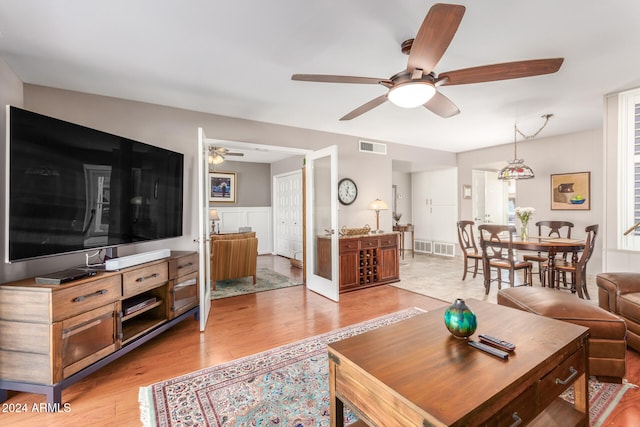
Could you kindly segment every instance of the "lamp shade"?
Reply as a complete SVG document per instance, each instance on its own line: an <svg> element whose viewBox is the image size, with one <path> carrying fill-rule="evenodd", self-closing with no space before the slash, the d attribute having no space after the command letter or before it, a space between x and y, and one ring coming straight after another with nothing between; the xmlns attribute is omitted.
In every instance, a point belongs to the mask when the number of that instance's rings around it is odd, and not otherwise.
<svg viewBox="0 0 640 427"><path fill-rule="evenodd" d="M218 213L216 209L210 209L209 214L209 219L212 221L216 221L220 219Z"/></svg>
<svg viewBox="0 0 640 427"><path fill-rule="evenodd" d="M387 203L380 199L375 200L369 204L368 209L377 211L382 210L388 210L389 208L387 204Z"/></svg>
<svg viewBox="0 0 640 427"><path fill-rule="evenodd" d="M498 179L502 180L523 179L530 179L535 177L533 170L528 166L524 164L524 160L520 159L515 159L511 161L499 172Z"/></svg>
<svg viewBox="0 0 640 427"><path fill-rule="evenodd" d="M387 96L392 103L403 108L414 108L423 105L433 97L436 91L434 86L432 83L424 81L410 81L410 82L399 84L391 88Z"/></svg>

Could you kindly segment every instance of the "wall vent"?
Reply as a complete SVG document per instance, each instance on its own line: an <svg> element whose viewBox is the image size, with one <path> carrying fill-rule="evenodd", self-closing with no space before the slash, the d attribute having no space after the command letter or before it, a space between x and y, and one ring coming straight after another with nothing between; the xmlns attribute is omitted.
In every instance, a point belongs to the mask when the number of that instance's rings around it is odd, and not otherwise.
<svg viewBox="0 0 640 427"><path fill-rule="evenodd" d="M426 253L432 253L432 243L434 242L423 240L415 240L414 243L414 250L415 252Z"/></svg>
<svg viewBox="0 0 640 427"><path fill-rule="evenodd" d="M427 240L417 239L414 242L414 251L416 252L423 253L453 257L455 256L455 246L453 243L437 242Z"/></svg>
<svg viewBox="0 0 640 427"><path fill-rule="evenodd" d="M455 255L455 245L451 243L435 242L433 244L433 254L446 256L450 257L454 257Z"/></svg>
<svg viewBox="0 0 640 427"><path fill-rule="evenodd" d="M388 154L387 153L387 145L383 143L374 142L362 140L359 140L359 152L366 152L384 155Z"/></svg>

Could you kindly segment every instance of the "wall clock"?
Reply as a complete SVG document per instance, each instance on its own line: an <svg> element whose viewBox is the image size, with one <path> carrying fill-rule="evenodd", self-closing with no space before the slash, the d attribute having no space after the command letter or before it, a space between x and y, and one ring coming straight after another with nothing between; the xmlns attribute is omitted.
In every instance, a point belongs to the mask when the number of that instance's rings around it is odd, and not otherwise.
<svg viewBox="0 0 640 427"><path fill-rule="evenodd" d="M353 180L349 178L344 178L339 181L338 188L338 197L340 202L344 205L349 205L353 203L357 197L357 187Z"/></svg>

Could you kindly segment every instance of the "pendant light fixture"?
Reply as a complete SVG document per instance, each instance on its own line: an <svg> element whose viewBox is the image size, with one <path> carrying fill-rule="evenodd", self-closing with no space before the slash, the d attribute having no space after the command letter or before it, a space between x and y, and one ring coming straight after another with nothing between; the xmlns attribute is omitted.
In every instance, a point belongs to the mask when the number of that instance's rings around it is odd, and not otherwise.
<svg viewBox="0 0 640 427"><path fill-rule="evenodd" d="M498 179L503 180L530 179L535 177L533 170L525 164L523 159L518 159L517 154L517 135L520 134L525 139L534 139L546 125L549 119L554 114L547 114L542 116L545 120L542 126L534 134L529 136L525 135L517 128L517 124L514 124L514 159L508 162L508 165L506 166L499 172Z"/></svg>

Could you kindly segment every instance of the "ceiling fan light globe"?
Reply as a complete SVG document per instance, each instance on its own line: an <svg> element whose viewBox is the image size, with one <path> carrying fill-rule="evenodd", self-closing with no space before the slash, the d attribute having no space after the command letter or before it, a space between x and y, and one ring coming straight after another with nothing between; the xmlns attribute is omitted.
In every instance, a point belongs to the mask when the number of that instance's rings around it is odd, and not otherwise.
<svg viewBox="0 0 640 427"><path fill-rule="evenodd" d="M387 96L392 103L403 108L415 108L423 105L431 99L435 94L436 89L432 83L424 81L418 82L410 82L399 84L391 88Z"/></svg>
<svg viewBox="0 0 640 427"><path fill-rule="evenodd" d="M208 158L208 163L211 164L216 165L220 164L224 162L224 158L220 155L217 153L213 153L215 154L210 154Z"/></svg>

